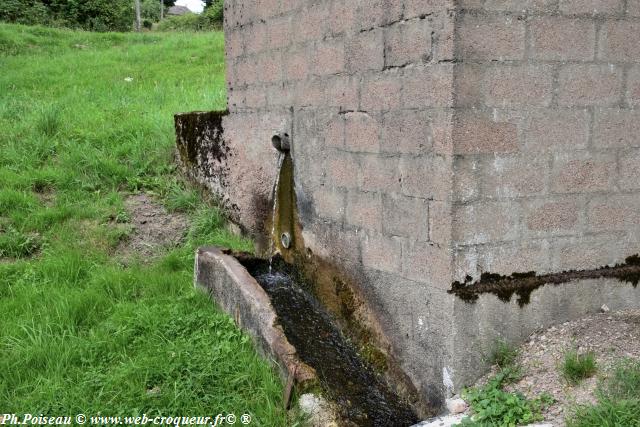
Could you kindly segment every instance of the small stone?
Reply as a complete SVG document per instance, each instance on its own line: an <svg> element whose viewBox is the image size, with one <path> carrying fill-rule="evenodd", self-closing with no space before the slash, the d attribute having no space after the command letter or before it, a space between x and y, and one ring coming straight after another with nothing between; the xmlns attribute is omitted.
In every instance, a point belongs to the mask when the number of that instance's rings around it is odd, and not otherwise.
<svg viewBox="0 0 640 427"><path fill-rule="evenodd" d="M600 309L602 313L606 313L610 311L609 307L605 304L603 304Z"/></svg>
<svg viewBox="0 0 640 427"><path fill-rule="evenodd" d="M446 399L446 406L450 414L454 415L462 413L466 411L468 407L467 403L463 399L457 398L453 398L451 399Z"/></svg>

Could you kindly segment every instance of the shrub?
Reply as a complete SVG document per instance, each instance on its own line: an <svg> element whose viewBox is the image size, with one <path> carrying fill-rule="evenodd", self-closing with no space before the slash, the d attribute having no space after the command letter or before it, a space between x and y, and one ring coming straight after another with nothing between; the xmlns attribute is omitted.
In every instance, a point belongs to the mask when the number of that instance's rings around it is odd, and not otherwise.
<svg viewBox="0 0 640 427"><path fill-rule="evenodd" d="M562 370L563 375L571 384L576 384L582 380L592 376L597 371L597 366L594 353L589 352L581 354L576 350L568 350L565 354Z"/></svg>

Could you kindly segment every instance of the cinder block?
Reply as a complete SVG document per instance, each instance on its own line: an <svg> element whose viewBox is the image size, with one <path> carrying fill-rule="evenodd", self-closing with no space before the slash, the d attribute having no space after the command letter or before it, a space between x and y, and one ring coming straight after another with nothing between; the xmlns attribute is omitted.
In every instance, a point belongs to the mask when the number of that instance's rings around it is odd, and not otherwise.
<svg viewBox="0 0 640 427"><path fill-rule="evenodd" d="M482 181L482 193L484 197L497 199L523 197L543 194L546 189L546 183L550 172L549 161L546 156L532 157L529 153L509 156L497 156L483 161L480 171L483 175Z"/></svg>
<svg viewBox="0 0 640 427"><path fill-rule="evenodd" d="M357 188L359 183L360 162L357 156L353 154L336 151L329 154L327 159L326 176L326 182L329 186L348 188Z"/></svg>
<svg viewBox="0 0 640 427"><path fill-rule="evenodd" d="M400 74L397 72L386 72L384 73L377 73L369 76L363 79L361 93L361 109L365 111L387 111L399 108L401 100L401 87Z"/></svg>
<svg viewBox="0 0 640 427"><path fill-rule="evenodd" d="M348 73L359 73L370 70L382 70L384 67L384 54L383 31L380 29L353 34L346 41L346 68Z"/></svg>
<svg viewBox="0 0 640 427"><path fill-rule="evenodd" d="M526 229L529 235L541 236L556 235L579 234L581 225L580 220L584 207L584 201L579 197L564 197L560 199L551 198L528 201L523 202L523 209L526 213L525 224Z"/></svg>
<svg viewBox="0 0 640 427"><path fill-rule="evenodd" d="M251 23L251 26L243 30L245 50L247 54L255 54L263 51L267 46L267 25L263 23L259 22Z"/></svg>
<svg viewBox="0 0 640 427"><path fill-rule="evenodd" d="M559 83L558 103L563 106L610 106L619 103L622 97L623 75L623 71L622 67L613 65L600 65L590 64L588 65L568 65L561 67L559 75Z"/></svg>
<svg viewBox="0 0 640 427"><path fill-rule="evenodd" d="M589 140L589 132L591 116L588 110L542 109L532 111L526 121L525 138L525 142L524 146L526 151L535 152L539 152L548 151L552 152L563 151L573 151L586 148Z"/></svg>
<svg viewBox="0 0 640 427"><path fill-rule="evenodd" d="M321 76L330 75L341 73L345 70L345 52L344 43L341 38L336 38L317 42L315 46L315 50L312 56L313 60L313 66L311 70L313 74Z"/></svg>
<svg viewBox="0 0 640 427"><path fill-rule="evenodd" d="M329 10L327 2L316 2L301 10L293 20L292 30L296 42L301 43L311 41L322 40L324 36L328 33Z"/></svg>
<svg viewBox="0 0 640 427"><path fill-rule="evenodd" d="M553 66L541 65L543 66L494 66L485 73L485 83L486 87L485 100L486 105L492 107L549 106L553 95Z"/></svg>
<svg viewBox="0 0 640 427"><path fill-rule="evenodd" d="M383 116L382 140L382 151L391 153L412 154L418 155L427 153L431 150L433 143L430 122L430 118L427 113L413 110L393 110Z"/></svg>
<svg viewBox="0 0 640 427"><path fill-rule="evenodd" d="M446 12L447 10L454 9L455 6L452 0L403 0L402 2L404 6L404 18L409 19L419 17L423 17L432 14Z"/></svg>
<svg viewBox="0 0 640 427"><path fill-rule="evenodd" d="M594 59L596 44L596 37L595 24L593 20L579 19L574 19L546 16L532 19L529 24L531 45L531 54L533 58L543 60L560 60L564 61L571 60L586 61Z"/></svg>
<svg viewBox="0 0 640 427"><path fill-rule="evenodd" d="M284 63L285 69L284 71L285 79L291 81L301 80L307 77L309 63L308 65L307 51L303 49L304 50L290 51L284 56Z"/></svg>
<svg viewBox="0 0 640 427"><path fill-rule="evenodd" d="M256 65L258 73L258 81L266 83L271 83L281 81L283 78L283 72L282 53L278 52L266 52L258 55L256 59L257 64Z"/></svg>
<svg viewBox="0 0 640 427"><path fill-rule="evenodd" d="M594 146L599 148L608 149L618 147L640 147L640 111L636 110L612 109L598 109L595 114L594 135Z"/></svg>
<svg viewBox="0 0 640 427"><path fill-rule="evenodd" d="M453 198L454 202L461 202L465 203L477 199L480 193L479 185L480 181L479 175L480 161L472 156L455 156L453 162L453 177L454 181L453 190Z"/></svg>
<svg viewBox="0 0 640 427"><path fill-rule="evenodd" d="M347 150L358 152L367 152L376 153L380 151L379 136L380 126L377 119L366 113L356 112L345 113L346 122L345 141L345 146Z"/></svg>
<svg viewBox="0 0 640 427"><path fill-rule="evenodd" d="M329 19L329 30L333 35L351 33L356 26L358 16L357 14L357 10L352 3L339 0L335 0L331 3Z"/></svg>
<svg viewBox="0 0 640 427"><path fill-rule="evenodd" d="M427 62L431 59L432 53L432 29L430 21L423 19L417 19L398 23L386 28L385 41L385 64L387 67L394 66L402 66L413 63L420 63Z"/></svg>
<svg viewBox="0 0 640 427"><path fill-rule="evenodd" d="M452 209L452 204L448 201L444 202L438 201L429 201L429 241L447 247L451 244L452 238L452 221L451 217Z"/></svg>
<svg viewBox="0 0 640 427"><path fill-rule="evenodd" d="M454 101L456 107L469 107L484 105L483 84L486 67L482 65L467 64L463 63L454 66L454 84L455 96Z"/></svg>
<svg viewBox="0 0 640 427"><path fill-rule="evenodd" d="M373 193L365 193L357 191L351 191L347 196L346 223L352 226L378 232L381 232L382 205L380 195Z"/></svg>
<svg viewBox="0 0 640 427"><path fill-rule="evenodd" d="M515 273L524 273L532 271L539 273L551 272L551 266L549 244L547 240L532 240L534 241L504 243L497 245L489 245L483 246L477 257L477 262L481 271L497 274L508 275Z"/></svg>
<svg viewBox="0 0 640 427"><path fill-rule="evenodd" d="M352 0L350 3L352 7L357 8L358 16L356 23L358 30L366 30L387 25L394 22L398 21L402 18L403 6L401 2L396 0Z"/></svg>
<svg viewBox="0 0 640 427"><path fill-rule="evenodd" d="M438 64L405 69L401 79L402 83L402 104L404 108L415 108L450 107L453 103L453 66L449 64Z"/></svg>
<svg viewBox="0 0 640 427"><path fill-rule="evenodd" d="M501 61L508 60L519 60L524 58L525 48L525 27L522 21L510 16L491 18L480 16L465 15L461 21L459 30L459 45L457 56L464 59L495 60Z"/></svg>
<svg viewBox="0 0 640 427"><path fill-rule="evenodd" d="M326 81L323 79L314 78L316 79L307 79L299 82L296 86L294 97L295 103L298 107L321 107L325 105L327 96L326 87Z"/></svg>
<svg viewBox="0 0 640 427"><path fill-rule="evenodd" d="M402 250L402 274L405 278L426 284L428 286L441 289L447 289L450 287L451 269L451 257L449 251L434 244L404 240Z"/></svg>
<svg viewBox="0 0 640 427"><path fill-rule="evenodd" d="M267 30L268 46L269 49L280 49L291 45L293 41L291 17L289 16L282 16L269 21Z"/></svg>
<svg viewBox="0 0 640 427"><path fill-rule="evenodd" d="M244 40L241 30L234 30L232 31L227 31L225 38L225 53L229 58L234 59L239 57L245 54L244 44Z"/></svg>
<svg viewBox="0 0 640 427"><path fill-rule="evenodd" d="M597 197L593 199L588 203L587 212L588 224L590 231L596 232L601 231L624 231L636 228L640 225L640 197L636 194L628 195L613 195Z"/></svg>
<svg viewBox="0 0 640 427"><path fill-rule="evenodd" d="M365 155L361 160L361 173L360 188L364 191L372 191L386 193L394 193L400 191L400 173L398 165L398 158L392 157L384 157L376 155Z"/></svg>
<svg viewBox="0 0 640 427"><path fill-rule="evenodd" d="M625 233L604 233L595 235L586 235L568 238L561 238L550 240L552 265L553 271L582 270L591 269L608 265L613 265L618 262L622 262L628 254L625 254L626 248L620 243L624 241L624 237Z"/></svg>
<svg viewBox="0 0 640 427"><path fill-rule="evenodd" d="M238 86L244 86L248 84L256 82L258 78L258 71L257 64L256 60L254 56L248 56L250 57L239 58L235 70L235 79Z"/></svg>
<svg viewBox="0 0 640 427"><path fill-rule="evenodd" d="M245 99L245 107L252 109L259 109L264 108L267 104L265 87L261 86L257 86L253 85L255 86L251 86L244 91Z"/></svg>
<svg viewBox="0 0 640 427"><path fill-rule="evenodd" d="M636 66L629 70L628 74L627 95L627 103L635 107L640 106L640 66Z"/></svg>
<svg viewBox="0 0 640 427"><path fill-rule="evenodd" d="M600 31L599 50L599 58L608 61L633 62L637 62L640 57L640 22L634 21L616 21L605 22Z"/></svg>
<svg viewBox="0 0 640 427"><path fill-rule="evenodd" d="M519 236L519 225L520 205L518 201L513 200L508 202L480 202L463 205L454 205L453 210L452 233L453 241L459 244L479 244L493 242L516 240Z"/></svg>
<svg viewBox="0 0 640 427"><path fill-rule="evenodd" d="M560 0L560 11L568 15L612 15L621 13L623 4L622 0Z"/></svg>
<svg viewBox="0 0 640 427"><path fill-rule="evenodd" d="M324 135L324 146L326 147L343 148L345 140L345 120L343 115L332 115L327 122L324 123L316 130Z"/></svg>
<svg viewBox="0 0 640 427"><path fill-rule="evenodd" d="M474 112L461 112L456 115L454 122L453 137L453 149L455 154L509 153L518 151L519 146L517 125L513 123L495 121L491 118L485 116Z"/></svg>
<svg viewBox="0 0 640 427"><path fill-rule="evenodd" d="M399 238L391 236L386 236L367 233L362 233L361 243L362 257L363 265L368 268L393 273L398 273L401 269L401 242Z"/></svg>
<svg viewBox="0 0 640 427"><path fill-rule="evenodd" d="M554 155L551 182L551 191L558 193L586 193L613 190L616 177L616 162L614 154L567 153L563 153Z"/></svg>
<svg viewBox="0 0 640 427"><path fill-rule="evenodd" d="M382 196L383 210L382 225L384 234L389 235L405 237L425 242L429 240L429 210L428 201L424 199L409 197L397 194L386 194Z"/></svg>
<svg viewBox="0 0 640 427"><path fill-rule="evenodd" d="M452 186L452 178L451 170L446 158L442 156L431 156L427 157L405 157L401 158L400 165L402 184L402 193L409 196L442 201L449 200Z"/></svg>
<svg viewBox="0 0 640 427"><path fill-rule="evenodd" d="M354 76L345 76L341 75L339 76L331 77L325 81L326 85L326 107L337 107L340 111L357 110L359 103L359 79Z"/></svg>
<svg viewBox="0 0 640 427"><path fill-rule="evenodd" d="M319 189L314 192L313 197L315 210L317 214L322 218L330 219L339 223L343 220L345 209L345 195L339 190L333 190Z"/></svg>
<svg viewBox="0 0 640 427"><path fill-rule="evenodd" d="M635 190L640 189L640 149L632 149L630 150L621 151L619 155L620 171L619 183L621 190Z"/></svg>
<svg viewBox="0 0 640 427"><path fill-rule="evenodd" d="M475 8L483 8L490 11L509 12L515 12L520 13L525 12L546 12L555 10L557 4L557 0L485 0L483 5Z"/></svg>

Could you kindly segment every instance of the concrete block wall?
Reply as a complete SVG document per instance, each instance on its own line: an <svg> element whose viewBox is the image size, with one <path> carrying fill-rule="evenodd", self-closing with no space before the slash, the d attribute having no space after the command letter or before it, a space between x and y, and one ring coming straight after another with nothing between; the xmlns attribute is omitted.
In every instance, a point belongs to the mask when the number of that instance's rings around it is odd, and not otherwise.
<svg viewBox="0 0 640 427"><path fill-rule="evenodd" d="M477 279L482 272L505 274L532 271L543 273L613 265L640 251L640 184L637 159L640 146L640 113L638 106L638 68L640 64L640 22L636 1L609 0L503 1L460 1L456 26L457 37L455 79L453 251L455 280L463 280L467 274Z"/></svg>
<svg viewBox="0 0 640 427"><path fill-rule="evenodd" d="M225 12L230 120L233 136L226 135L231 144L243 145L242 152L254 152L262 170L275 167L276 160L268 132L255 129L265 116L281 114L293 137L296 189L305 245L317 255L349 271L360 283L397 357L421 395L426 396L429 405L437 408L443 395L441 381L431 381L435 377L440 378L447 348L443 333L453 302L446 292L451 283L451 226L453 69L455 12L452 1L385 0L345 2L341 0L228 1ZM254 198L239 195L252 192L249 185L238 185L238 197L247 201L238 210L243 213ZM271 131L277 131L283 123L274 121ZM260 180L268 181L268 170Z"/></svg>
<svg viewBox="0 0 640 427"><path fill-rule="evenodd" d="M255 235L266 235L278 155L269 143L273 132L286 131L292 135L297 199L305 245L315 254L343 268L356 279L389 344L390 350L429 408L440 405L450 376L456 388L472 381L481 373L482 355L462 356L466 351L487 350L505 322L514 325L507 334L517 340L539 324L516 306L485 298L475 307L447 293L453 281L487 272L504 274L589 269L619 262L640 251L640 31L640 8L638 0L227 0L225 21L229 115L223 121L229 152L226 195L233 202L232 217ZM551 321L563 319L563 306L555 304ZM593 308L599 291L580 307ZM554 297L532 299L544 305Z"/></svg>

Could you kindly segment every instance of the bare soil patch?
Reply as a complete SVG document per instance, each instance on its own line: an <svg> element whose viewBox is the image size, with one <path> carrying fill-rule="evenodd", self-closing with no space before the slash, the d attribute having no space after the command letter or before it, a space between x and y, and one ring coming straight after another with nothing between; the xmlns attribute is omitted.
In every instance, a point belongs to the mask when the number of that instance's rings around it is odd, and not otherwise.
<svg viewBox="0 0 640 427"><path fill-rule="evenodd" d="M152 257L160 248L173 247L181 243L185 236L189 223L186 215L179 213L170 213L159 203L146 194L142 193L130 196L126 199L125 203L132 228L130 235L118 248L118 252L125 255L137 254L143 257Z"/></svg>

